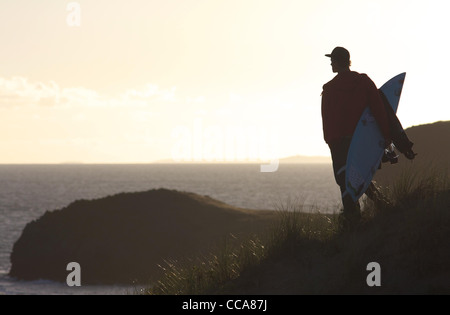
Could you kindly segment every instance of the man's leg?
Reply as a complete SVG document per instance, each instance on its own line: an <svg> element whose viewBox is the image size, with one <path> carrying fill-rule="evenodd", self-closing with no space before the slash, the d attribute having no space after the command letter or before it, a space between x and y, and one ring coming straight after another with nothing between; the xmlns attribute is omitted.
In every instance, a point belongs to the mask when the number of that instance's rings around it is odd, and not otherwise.
<svg viewBox="0 0 450 315"><path fill-rule="evenodd" d="M351 196L346 192L345 181L345 170L337 176L337 180L339 180L339 184L341 193L343 206L342 219L342 228L345 230L351 230L360 222L361 218L361 211L359 201L354 202Z"/></svg>
<svg viewBox="0 0 450 315"><path fill-rule="evenodd" d="M346 193L345 180L345 171L348 150L350 146L351 137L346 137L339 143L331 145L330 146L331 153L333 162L333 169L336 182L340 188L343 207L342 220L342 227L345 229L351 229L360 221L361 215L360 206L358 201L354 202L350 195Z"/></svg>

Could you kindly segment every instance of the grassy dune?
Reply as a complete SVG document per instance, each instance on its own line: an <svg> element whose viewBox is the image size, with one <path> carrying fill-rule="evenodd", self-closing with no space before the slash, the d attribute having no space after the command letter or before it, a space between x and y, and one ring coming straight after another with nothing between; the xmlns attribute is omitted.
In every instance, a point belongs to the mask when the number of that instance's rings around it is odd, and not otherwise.
<svg viewBox="0 0 450 315"><path fill-rule="evenodd" d="M369 200L363 199L363 220L355 231L343 234L338 230L338 214L326 215L320 213L318 208L314 213L303 213L302 203L290 201L279 205L277 218L272 226L260 233L244 238L235 237L231 234L206 256L167 262L159 267L164 270L163 276L152 286L134 293L139 294L162 295L189 294L383 294L450 294L450 196L449 173L443 170L432 173L404 172L394 184L384 191L393 203L389 208L376 208ZM380 266L381 286L369 287L366 281L368 274L367 265L371 262L377 262Z"/></svg>

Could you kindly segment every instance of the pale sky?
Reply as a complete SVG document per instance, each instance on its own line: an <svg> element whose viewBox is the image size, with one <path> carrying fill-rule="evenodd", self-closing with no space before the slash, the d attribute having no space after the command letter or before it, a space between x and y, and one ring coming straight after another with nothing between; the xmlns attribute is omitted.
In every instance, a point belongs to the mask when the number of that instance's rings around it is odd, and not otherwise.
<svg viewBox="0 0 450 315"><path fill-rule="evenodd" d="M159 160L235 161L264 160L295 155L329 156L329 150L323 139L320 105L322 85L333 78L329 59L323 56L337 46L344 46L351 52L352 70L368 74L378 87L401 71L407 73L398 115L404 127L450 119L450 101L447 95L450 51L448 1L372 1L226 0L81 0L76 2L57 0L0 0L0 156L0 163L144 163Z"/></svg>

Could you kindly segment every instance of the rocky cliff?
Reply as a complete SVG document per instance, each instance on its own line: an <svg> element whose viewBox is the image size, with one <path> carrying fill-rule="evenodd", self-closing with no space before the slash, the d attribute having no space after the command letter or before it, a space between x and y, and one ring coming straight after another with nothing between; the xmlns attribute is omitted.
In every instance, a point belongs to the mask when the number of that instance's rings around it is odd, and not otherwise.
<svg viewBox="0 0 450 315"><path fill-rule="evenodd" d="M64 282L69 273L66 269L68 262L80 263L82 284L113 284L148 283L157 277L165 260L173 260L183 257L196 256L230 233L240 233L270 221L271 211L254 211L235 208L205 196L189 193L163 189L143 192L123 193L95 200L79 200L60 210L48 211L40 218L26 225L21 236L14 245L11 257L11 266L10 275L19 279L31 280L36 279L47 279Z"/></svg>

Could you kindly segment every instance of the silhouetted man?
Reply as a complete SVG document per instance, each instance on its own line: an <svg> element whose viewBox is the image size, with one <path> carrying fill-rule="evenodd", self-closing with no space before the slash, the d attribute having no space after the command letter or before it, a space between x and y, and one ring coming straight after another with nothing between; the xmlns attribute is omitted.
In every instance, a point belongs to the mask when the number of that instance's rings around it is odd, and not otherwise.
<svg viewBox="0 0 450 315"><path fill-rule="evenodd" d="M331 152L335 179L340 188L343 206L342 221L343 229L350 229L358 223L361 217L359 202L355 203L349 194L345 194L345 169L348 151L354 131L361 115L365 108L369 107L379 126L387 147L391 142L391 138L387 113L384 106L383 101L375 84L367 75L350 70L351 63L349 51L342 47L336 47L331 54L326 54L331 60L332 71L337 74L334 78L323 86L322 99L322 113L324 140L329 146ZM375 186L372 184L366 193L369 197L373 198Z"/></svg>

